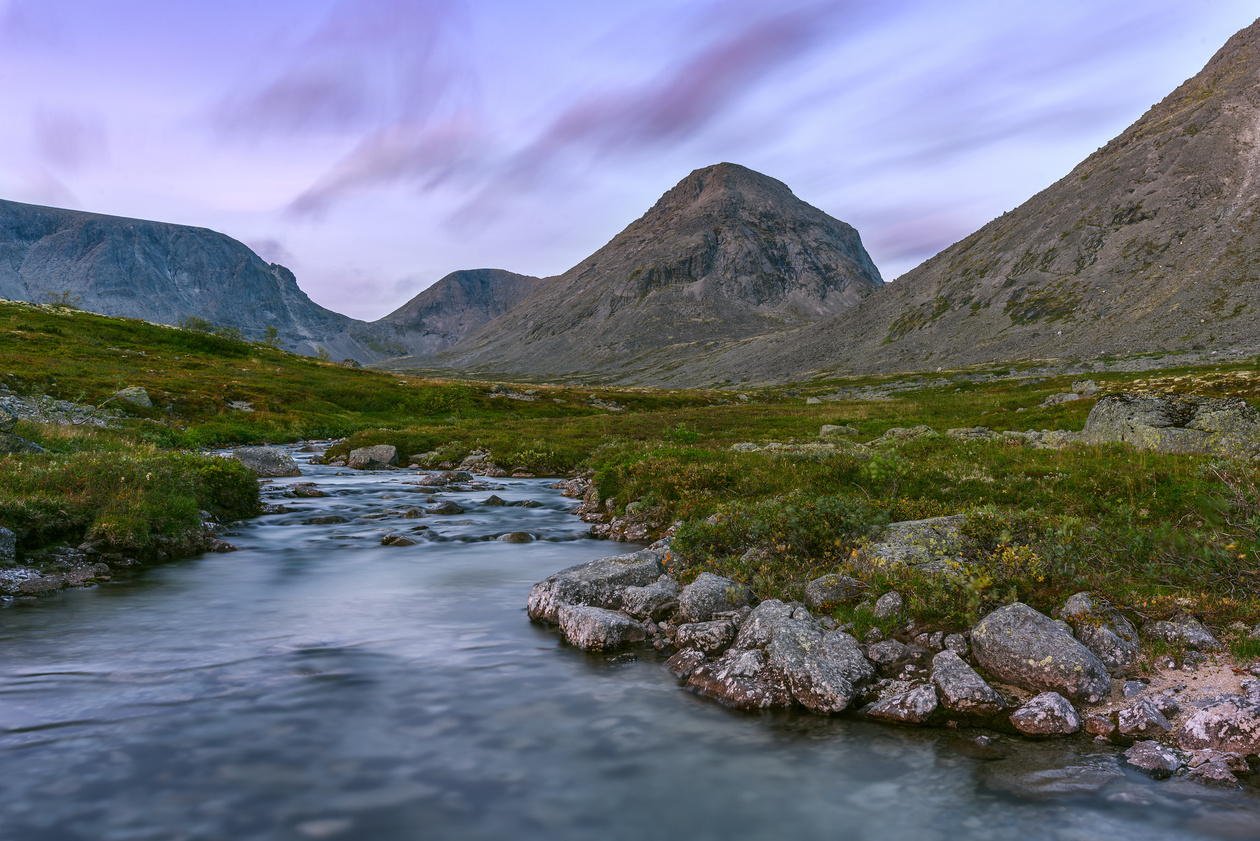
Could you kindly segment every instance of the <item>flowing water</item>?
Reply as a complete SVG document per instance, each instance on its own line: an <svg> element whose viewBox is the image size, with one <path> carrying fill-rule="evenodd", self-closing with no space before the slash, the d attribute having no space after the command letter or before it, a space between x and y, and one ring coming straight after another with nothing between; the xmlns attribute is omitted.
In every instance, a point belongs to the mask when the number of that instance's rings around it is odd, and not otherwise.
<svg viewBox="0 0 1260 841"><path fill-rule="evenodd" d="M240 525L228 538L242 550L155 567L129 580L6 605L0 612L0 839L725 839L1160 839L1260 837L1260 801L1255 790L1219 791L1176 780L1158 783L1120 766L1114 749L1080 741L1033 744L998 738L995 750L978 750L967 732L909 730L799 713L740 715L687 693L672 680L655 654L587 655L528 621L523 607L531 584L564 567L635 547L587 540L567 501L542 480L504 480L500 498L542 502L540 508L479 506L490 492L454 495L469 513L413 520L378 513L425 502L409 472L343 475L331 467L303 467L329 497L285 501L293 510ZM382 528L417 536L415 546L381 546ZM479 538L526 530L540 539L520 545ZM309 524L329 514L347 522Z"/></svg>

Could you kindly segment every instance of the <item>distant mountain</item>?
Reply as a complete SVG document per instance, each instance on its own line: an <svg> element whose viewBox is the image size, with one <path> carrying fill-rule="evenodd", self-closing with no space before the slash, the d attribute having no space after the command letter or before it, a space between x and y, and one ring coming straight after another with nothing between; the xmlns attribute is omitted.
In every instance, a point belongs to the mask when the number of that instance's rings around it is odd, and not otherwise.
<svg viewBox="0 0 1260 841"><path fill-rule="evenodd" d="M1233 36L1202 70L1055 184L929 260L848 311L798 331L741 343L692 361L692 382L748 377L769 382L829 373L916 370L1028 358L1074 358L1202 348L1260 348L1260 24L1260 20Z"/></svg>
<svg viewBox="0 0 1260 841"><path fill-rule="evenodd" d="M299 288L292 273L282 266L265 262L241 242L208 229L0 201L0 297L41 303L53 296L75 301L82 310L176 325L188 316L239 329L248 338L261 338L268 327L275 327L285 347L312 355L321 347L338 360L349 356L366 362L387 355L352 337L368 325L318 306Z"/></svg>
<svg viewBox="0 0 1260 841"><path fill-rule="evenodd" d="M389 361L389 367L441 365L466 371L542 377L589 376L634 383L642 371L684 364L690 355L708 344L793 328L849 308L883 284L855 229L796 198L785 184L741 166L725 163L694 171L660 199L653 208L590 257L558 277L547 279L527 299L436 358Z"/></svg>

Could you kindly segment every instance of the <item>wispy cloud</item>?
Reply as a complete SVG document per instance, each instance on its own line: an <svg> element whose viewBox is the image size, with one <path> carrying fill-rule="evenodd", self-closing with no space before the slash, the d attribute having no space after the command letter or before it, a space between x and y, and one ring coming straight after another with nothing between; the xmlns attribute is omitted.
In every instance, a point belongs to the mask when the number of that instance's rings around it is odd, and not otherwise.
<svg viewBox="0 0 1260 841"><path fill-rule="evenodd" d="M33 123L33 140L37 158L46 165L64 172L75 171L103 161L108 157L108 147L104 123L100 117L61 110L41 109L36 113Z"/></svg>

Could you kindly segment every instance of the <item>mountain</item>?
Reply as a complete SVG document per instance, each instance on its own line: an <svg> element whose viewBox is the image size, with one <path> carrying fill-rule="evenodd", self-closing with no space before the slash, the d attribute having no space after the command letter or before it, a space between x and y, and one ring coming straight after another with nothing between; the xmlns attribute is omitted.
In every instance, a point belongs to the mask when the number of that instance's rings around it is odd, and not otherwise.
<svg viewBox="0 0 1260 841"><path fill-rule="evenodd" d="M282 266L265 262L241 242L208 229L79 212L0 200L0 298L39 302L61 297L88 311L175 325L188 316L241 330L248 338L261 338L268 327L275 327L284 346L311 355L322 347L335 358L353 357L367 362L385 356L351 335L368 325L318 306L299 288L293 274Z"/></svg>
<svg viewBox="0 0 1260 841"><path fill-rule="evenodd" d="M832 373L917 370L1029 358L1095 358L1101 355L1260 346L1260 73L1260 24L1259 20L1233 36L1206 66L1124 131L1044 191L935 256L850 310L801 330L726 347L693 362L694 382L734 376L774 382Z"/></svg>
<svg viewBox="0 0 1260 841"><path fill-rule="evenodd" d="M586 260L559 276L545 280L527 299L438 357L389 361L389 367L438 366L497 374L546 377L589 376L634 383L645 370L676 366L706 344L762 334L808 323L850 307L883 285L854 228L801 201L781 182L738 165L724 163L694 171L663 196L655 206Z"/></svg>

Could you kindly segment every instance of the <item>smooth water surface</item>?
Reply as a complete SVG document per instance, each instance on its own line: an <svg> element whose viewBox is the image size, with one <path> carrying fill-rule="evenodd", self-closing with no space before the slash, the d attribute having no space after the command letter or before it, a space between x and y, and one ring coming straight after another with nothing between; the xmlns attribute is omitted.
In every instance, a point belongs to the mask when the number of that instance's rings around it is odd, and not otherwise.
<svg viewBox="0 0 1260 841"><path fill-rule="evenodd" d="M413 519L380 513L426 502L408 471L338 476L336 468L302 467L331 496L283 501L294 510L241 525L227 538L242 549L153 568L128 581L10 604L0 612L0 837L8 839L915 839L1159 839L1260 837L1260 804L1254 791L1218 791L1180 781L1156 783L1120 766L1114 749L1079 741L1035 745L999 739L1000 760L980 753L965 732L900 729L803 714L739 715L678 688L652 652L592 656L559 643L554 632L528 622L523 606L531 584L564 567L628 549L625 545L581 539L585 526L567 512L572 504L541 480L504 480L500 498L541 501L541 508L479 506L490 493L451 494L469 513ZM415 547L381 546L384 529L419 535ZM523 545L477 539L524 530L542 539ZM346 523L313 525L305 521L324 514L344 517Z"/></svg>

